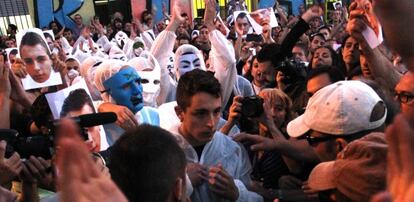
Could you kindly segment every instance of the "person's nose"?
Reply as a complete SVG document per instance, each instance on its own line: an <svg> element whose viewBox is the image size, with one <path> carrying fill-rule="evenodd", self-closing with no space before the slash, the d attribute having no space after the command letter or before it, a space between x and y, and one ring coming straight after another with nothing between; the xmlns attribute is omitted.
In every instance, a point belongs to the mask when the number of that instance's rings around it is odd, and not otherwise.
<svg viewBox="0 0 414 202"><path fill-rule="evenodd" d="M132 92L132 94L136 96L136 95L141 94L141 89L139 85L140 84L138 84L134 82L131 88Z"/></svg>
<svg viewBox="0 0 414 202"><path fill-rule="evenodd" d="M36 61L34 61L34 70L37 71L41 71L41 67L39 63Z"/></svg>
<svg viewBox="0 0 414 202"><path fill-rule="evenodd" d="M325 42L321 41L319 44L320 48L322 46L324 46Z"/></svg>
<svg viewBox="0 0 414 202"><path fill-rule="evenodd" d="M213 113L209 113L211 114L209 115L207 121L206 119L206 124L209 128L213 128L215 124L215 118Z"/></svg>

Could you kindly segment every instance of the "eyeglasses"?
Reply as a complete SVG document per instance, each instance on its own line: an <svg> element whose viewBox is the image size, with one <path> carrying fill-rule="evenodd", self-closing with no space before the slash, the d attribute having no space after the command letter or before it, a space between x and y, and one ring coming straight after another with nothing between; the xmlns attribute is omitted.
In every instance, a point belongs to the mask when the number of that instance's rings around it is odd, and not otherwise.
<svg viewBox="0 0 414 202"><path fill-rule="evenodd" d="M314 137L309 134L308 133L305 137L310 146L315 145L318 143L319 143L331 140L338 138L338 136L332 136L334 135L329 136L319 137Z"/></svg>
<svg viewBox="0 0 414 202"><path fill-rule="evenodd" d="M395 99L399 101L401 103L407 103L413 101L414 97L414 95L410 93L406 92L400 92L395 94Z"/></svg>

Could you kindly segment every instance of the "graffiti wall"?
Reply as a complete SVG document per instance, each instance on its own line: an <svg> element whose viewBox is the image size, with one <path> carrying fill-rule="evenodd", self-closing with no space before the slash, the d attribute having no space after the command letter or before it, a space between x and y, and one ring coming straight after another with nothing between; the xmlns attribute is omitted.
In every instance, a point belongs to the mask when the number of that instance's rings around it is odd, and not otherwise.
<svg viewBox="0 0 414 202"><path fill-rule="evenodd" d="M38 27L42 28L48 26L50 22L54 20L59 22L63 26L73 29L75 27L75 23L73 17L77 12L83 16L83 20L85 24L89 24L89 19L95 15L94 5L92 0L29 0L28 3L29 9L34 22L36 22Z"/></svg>

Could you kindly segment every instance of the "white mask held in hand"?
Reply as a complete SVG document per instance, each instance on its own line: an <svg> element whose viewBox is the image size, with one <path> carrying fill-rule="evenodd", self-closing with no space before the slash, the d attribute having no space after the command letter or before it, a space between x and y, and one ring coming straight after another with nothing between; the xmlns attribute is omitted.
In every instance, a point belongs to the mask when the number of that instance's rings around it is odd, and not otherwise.
<svg viewBox="0 0 414 202"><path fill-rule="evenodd" d="M181 76L187 72L191 71L194 69L200 69L201 66L200 59L196 54L192 53L185 53L179 57L179 63L178 72L180 76Z"/></svg>

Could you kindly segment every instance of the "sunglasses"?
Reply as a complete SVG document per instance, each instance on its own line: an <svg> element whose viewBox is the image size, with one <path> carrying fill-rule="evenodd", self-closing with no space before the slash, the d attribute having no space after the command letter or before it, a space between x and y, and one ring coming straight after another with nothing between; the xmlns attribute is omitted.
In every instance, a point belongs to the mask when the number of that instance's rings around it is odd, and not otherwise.
<svg viewBox="0 0 414 202"><path fill-rule="evenodd" d="M309 145L313 146L319 143L324 142L331 140L333 140L337 138L339 138L339 136L329 135L331 136L318 137L314 137L309 134L308 133L305 137L307 141L309 144Z"/></svg>
<svg viewBox="0 0 414 202"><path fill-rule="evenodd" d="M414 94L412 94L408 92L400 92L395 94L395 99L399 101L401 103L407 103L413 101L414 97Z"/></svg>

